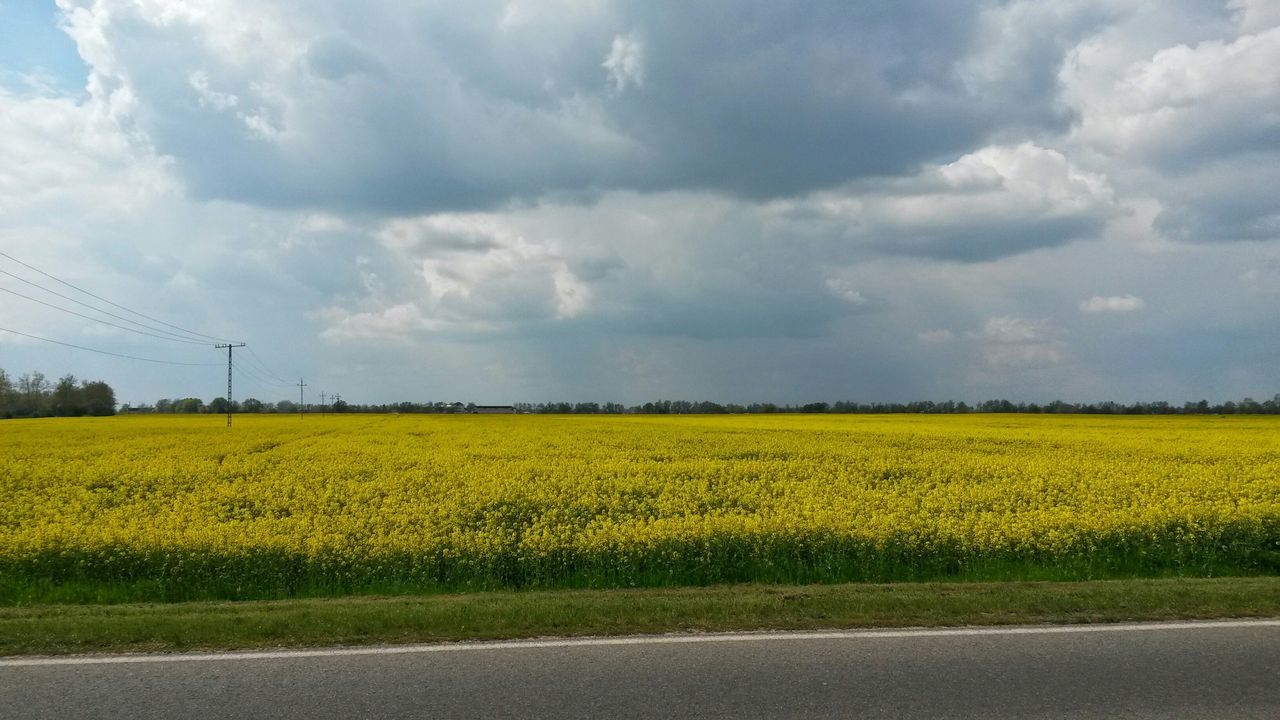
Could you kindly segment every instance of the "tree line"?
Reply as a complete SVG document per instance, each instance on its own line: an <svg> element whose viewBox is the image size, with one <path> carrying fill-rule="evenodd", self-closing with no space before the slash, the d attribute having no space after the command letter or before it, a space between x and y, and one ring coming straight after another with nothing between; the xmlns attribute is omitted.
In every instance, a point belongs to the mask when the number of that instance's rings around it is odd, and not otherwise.
<svg viewBox="0 0 1280 720"><path fill-rule="evenodd" d="M41 372L26 373L15 379L4 370L0 368L0 418L17 418L99 416L115 415L116 403L114 390L105 382L98 380L79 380L69 373L53 383Z"/></svg>
<svg viewBox="0 0 1280 720"><path fill-rule="evenodd" d="M254 398L247 398L242 401L233 401L229 403L225 397L217 397L206 403L200 398L189 397L185 398L162 398L153 405L122 406L121 411L125 413L155 413L196 414L201 413L226 414L229 408L231 413L246 413L255 414L272 413L289 414L299 412L299 405L292 401L265 402ZM335 412L344 412L351 411L351 405L340 400L333 403L328 403L323 406L308 404L307 409Z"/></svg>
<svg viewBox="0 0 1280 720"><path fill-rule="evenodd" d="M996 413L1139 415L1250 414L1280 414L1280 393L1265 401L1250 398L1213 404L1206 400L1190 401L1178 405L1163 401L1124 404L1112 401L1073 403L1057 400L1046 403L1013 402L1003 399L987 400L971 405L963 401L921 401L905 403L816 402L803 404L752 403L742 404L679 400L658 400L630 406L615 402L570 402L518 403L512 406L515 412L531 414L781 414L820 413L843 414L908 413L939 414ZM15 378L0 368L0 418L100 416L116 414L115 392L108 383L98 380L79 380L69 373L54 382L38 371ZM121 406L124 413L177 413L182 414L267 413L330 412L450 414L472 412L474 403L432 401L377 404L354 404L340 400L322 405L309 403L303 407L291 400L268 402L252 398L229 403L223 396L206 402L196 397L159 399L154 405Z"/></svg>
<svg viewBox="0 0 1280 720"><path fill-rule="evenodd" d="M1015 403L1004 399L988 400L971 405L963 401L922 401L903 403L818 402L802 404L753 403L749 404L719 403L707 401L661 400L629 406L615 402L571 402L517 403L512 406L515 412L527 414L809 414L817 413L846 414L908 413L925 414L1005 413L1136 415L1247 414L1280 414L1280 393L1268 400L1258 401L1251 398L1210 404L1206 399L1177 405L1163 401L1124 404L1112 401L1073 403L1057 400L1046 403L1025 402ZM475 403L445 402L405 402L382 404L355 404L338 401L322 405L308 403L303 410L309 412L336 412L427 414L471 413ZM219 397L207 403L197 398L161 399L154 406L124 407L125 412L192 413L227 413L227 400ZM300 409L296 402L285 400L272 403L249 398L230 405L233 413L297 413Z"/></svg>
<svg viewBox="0 0 1280 720"><path fill-rule="evenodd" d="M554 414L744 414L803 413L862 414L891 413L946 414L983 413L1018 413L1142 415L1195 414L1280 414L1280 393L1268 400L1258 401L1251 398L1214 404L1203 400L1176 405L1163 401L1125 404L1111 401L1088 403L1073 403L1057 400L1047 403L1015 403L1002 399L982 401L972 406L962 401L920 401L904 403L863 403L847 401L779 405L774 403L724 404L707 401L660 400L627 407L617 403L580 403L558 402L515 405L518 412Z"/></svg>

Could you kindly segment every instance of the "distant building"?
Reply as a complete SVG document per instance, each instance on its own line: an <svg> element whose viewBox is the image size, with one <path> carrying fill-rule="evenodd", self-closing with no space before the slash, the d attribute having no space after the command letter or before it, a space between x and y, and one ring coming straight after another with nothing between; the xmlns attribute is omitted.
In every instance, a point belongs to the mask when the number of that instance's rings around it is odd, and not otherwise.
<svg viewBox="0 0 1280 720"><path fill-rule="evenodd" d="M471 414L515 414L515 407L511 405L474 405L471 410Z"/></svg>

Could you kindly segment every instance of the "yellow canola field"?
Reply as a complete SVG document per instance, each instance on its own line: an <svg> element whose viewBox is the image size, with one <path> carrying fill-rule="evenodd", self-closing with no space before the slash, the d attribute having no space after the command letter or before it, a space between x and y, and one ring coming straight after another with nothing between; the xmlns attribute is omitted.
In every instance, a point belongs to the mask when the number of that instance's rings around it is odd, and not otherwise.
<svg viewBox="0 0 1280 720"><path fill-rule="evenodd" d="M152 583L162 597L256 597L397 587L473 587L700 583L733 580L805 581L993 576L1062 577L1165 573L1276 572L1280 555L1280 418L1021 416L403 416L239 416L229 430L218 416L159 416L0 422L0 586L71 583Z"/></svg>

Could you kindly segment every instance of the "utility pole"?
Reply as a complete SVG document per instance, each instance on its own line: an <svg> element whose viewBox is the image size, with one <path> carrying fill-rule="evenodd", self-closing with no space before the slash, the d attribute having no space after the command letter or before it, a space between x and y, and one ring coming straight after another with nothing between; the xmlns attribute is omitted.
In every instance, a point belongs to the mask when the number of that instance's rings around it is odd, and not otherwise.
<svg viewBox="0 0 1280 720"><path fill-rule="evenodd" d="M326 393L322 391L320 394L321 403L320 410L323 418L325 414L325 403Z"/></svg>
<svg viewBox="0 0 1280 720"><path fill-rule="evenodd" d="M304 390L307 386L301 377L298 385L300 393L300 397L299 408L300 419L304 418L303 417L304 406Z"/></svg>
<svg viewBox="0 0 1280 720"><path fill-rule="evenodd" d="M245 343L226 343L224 344L215 344L215 349L226 348L228 353L227 376L227 415L226 422L228 427L232 427L232 354L233 348L240 347L245 347Z"/></svg>

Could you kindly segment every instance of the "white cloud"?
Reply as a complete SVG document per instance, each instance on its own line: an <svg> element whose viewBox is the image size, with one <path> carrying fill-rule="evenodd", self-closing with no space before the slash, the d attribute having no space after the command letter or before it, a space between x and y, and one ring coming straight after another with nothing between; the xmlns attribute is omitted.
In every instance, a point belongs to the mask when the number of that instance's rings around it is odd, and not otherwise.
<svg viewBox="0 0 1280 720"><path fill-rule="evenodd" d="M554 241L524 235L510 217L489 213L451 213L388 221L376 234L398 267L416 268L416 283L407 278L399 286L400 295L408 294L408 301L372 296L362 302L376 307L354 312L331 310L326 317L335 322L327 331L331 337L350 333L353 326L368 334L406 334L426 329L471 332L502 332L522 323L571 319L591 310L593 291L589 283L578 276Z"/></svg>
<svg viewBox="0 0 1280 720"><path fill-rule="evenodd" d="M614 36L609 53L602 65L608 72L608 81L614 90L620 92L630 87L638 88L643 86L645 73L644 64L644 47L641 41L633 34Z"/></svg>
<svg viewBox="0 0 1280 720"><path fill-rule="evenodd" d="M850 285L848 281L840 278L829 278L826 283L829 290L837 297L844 301L856 306L866 305L871 301L861 291Z"/></svg>
<svg viewBox="0 0 1280 720"><path fill-rule="evenodd" d="M944 329L936 329L919 332L916 337L918 341L928 344L943 344L953 341L954 335L950 330Z"/></svg>
<svg viewBox="0 0 1280 720"><path fill-rule="evenodd" d="M1140 310L1146 306L1142 298L1129 294L1119 296L1094 296L1086 300L1081 301L1079 305L1081 312L1093 314L1102 313L1128 313Z"/></svg>
<svg viewBox="0 0 1280 720"><path fill-rule="evenodd" d="M201 71L197 71L190 74L188 78L188 84L199 93L199 101L202 106L207 106L219 111L225 111L236 107L239 103L239 98L233 94L216 91L210 88L207 74Z"/></svg>
<svg viewBox="0 0 1280 720"><path fill-rule="evenodd" d="M1229 40L1208 40L1192 45L1181 44L1161 49L1148 58L1130 63L1095 40L1075 49L1064 66L1061 77L1064 86L1063 97L1081 115L1076 137L1105 151L1157 162L1190 154L1220 151L1242 142L1251 147L1264 134L1275 133L1280 126L1280 28L1273 28Z"/></svg>
<svg viewBox="0 0 1280 720"><path fill-rule="evenodd" d="M484 320L443 320L426 315L418 302L404 302L374 309L354 311L335 306L320 309L312 315L324 325L318 337L333 345L360 340L375 340L393 343L406 347L417 347L424 337L434 333L439 338L456 339L461 336L492 333L502 328Z"/></svg>
<svg viewBox="0 0 1280 720"><path fill-rule="evenodd" d="M71 98L15 95L0 87L0 214L11 221L42 209L66 212L71 209L103 215L120 215L138 211L151 201L174 190L164 160L153 156L145 145L136 142L121 131L113 119L93 103L81 103Z"/></svg>
<svg viewBox="0 0 1280 720"><path fill-rule="evenodd" d="M802 200L777 202L780 214L815 215L835 224L840 233L887 251L962 259L989 259L1095 234L1107 219L1119 213L1113 190L1105 176L1076 168L1061 152L1029 143L1010 146L988 146L945 164L926 167L914 176L895 181L858 183L836 191L822 191Z"/></svg>
<svg viewBox="0 0 1280 720"><path fill-rule="evenodd" d="M1032 320L1011 316L990 317L985 323L981 333L982 339L999 343L1009 344L1042 341L1051 335L1051 326L1047 320Z"/></svg>
<svg viewBox="0 0 1280 720"><path fill-rule="evenodd" d="M1014 370L1046 367L1061 364L1066 358L1066 344L1060 337L1062 332L1046 319L1032 320L1014 316L998 316L990 318L985 322L981 331L973 336L979 343L982 355L987 368L994 370Z"/></svg>

